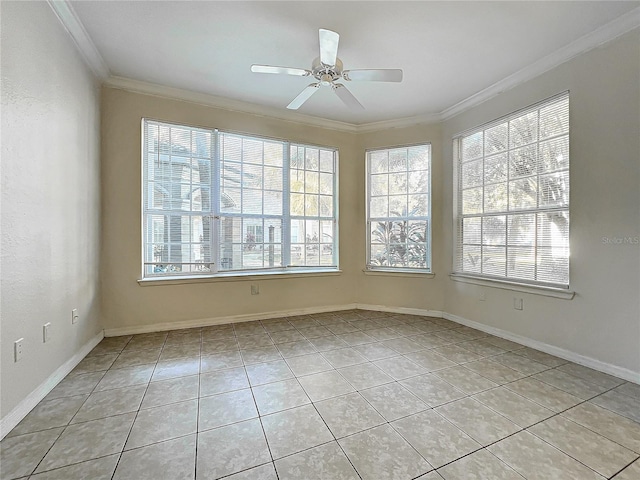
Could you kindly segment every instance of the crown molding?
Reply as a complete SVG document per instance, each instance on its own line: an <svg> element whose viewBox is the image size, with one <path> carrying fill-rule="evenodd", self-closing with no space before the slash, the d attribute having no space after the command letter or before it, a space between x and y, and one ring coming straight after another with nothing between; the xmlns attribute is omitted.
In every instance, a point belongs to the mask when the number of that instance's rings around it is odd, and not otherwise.
<svg viewBox="0 0 640 480"><path fill-rule="evenodd" d="M97 77L102 80L108 78L110 74L109 69L71 5L67 0L47 0L47 2L58 18L74 42L85 62Z"/></svg>
<svg viewBox="0 0 640 480"><path fill-rule="evenodd" d="M416 125L420 125L436 123L442 120L441 114L437 113L429 113L420 115L389 120L355 125L357 133L367 133L396 128L401 128Z"/></svg>
<svg viewBox="0 0 640 480"><path fill-rule="evenodd" d="M198 92L146 82L118 76L111 76L104 81L105 86L111 87L128 91L178 100L209 106L226 110L273 118L305 125L349 132L357 132L358 125L323 118L310 116L274 107L265 106Z"/></svg>
<svg viewBox="0 0 640 480"><path fill-rule="evenodd" d="M362 124L356 124L306 115L274 107L265 106L187 90L111 75L107 66L68 0L46 0L72 38L85 61L106 86L134 92L186 101L222 109L283 120L305 125L353 133L364 133L438 122L449 119L525 82L530 80L568 61L581 54L598 47L640 26L640 6L583 36L566 46L440 112Z"/></svg>
<svg viewBox="0 0 640 480"><path fill-rule="evenodd" d="M355 124L306 115L274 107L265 106L198 92L146 82L118 76L111 76L104 81L104 85L115 88L133 92L180 100L221 109L278 119L295 123L352 133L364 133L403 127L440 121L440 114L429 114L362 124Z"/></svg>
<svg viewBox="0 0 640 480"><path fill-rule="evenodd" d="M444 110L440 114L441 120L446 120L486 101L525 82L537 77L550 70L578 56L602 45L640 26L640 6L585 35L564 47L522 69Z"/></svg>

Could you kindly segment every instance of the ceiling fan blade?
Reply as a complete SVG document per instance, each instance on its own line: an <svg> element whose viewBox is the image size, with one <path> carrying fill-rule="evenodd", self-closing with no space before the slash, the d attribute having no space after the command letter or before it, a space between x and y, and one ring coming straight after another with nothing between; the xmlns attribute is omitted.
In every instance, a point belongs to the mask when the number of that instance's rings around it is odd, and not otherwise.
<svg viewBox="0 0 640 480"><path fill-rule="evenodd" d="M312 72L308 70L304 69L277 66L261 65L255 64L251 66L251 71L255 73L283 74L299 76L309 76Z"/></svg>
<svg viewBox="0 0 640 480"><path fill-rule="evenodd" d="M365 109L362 105L356 98L344 85L340 84L333 84L332 87L337 96L351 109Z"/></svg>
<svg viewBox="0 0 640 480"><path fill-rule="evenodd" d="M319 89L320 85L319 83L313 83L306 87L287 107L287 109L297 110L299 108Z"/></svg>
<svg viewBox="0 0 640 480"><path fill-rule="evenodd" d="M339 40L339 34L330 30L320 29L319 32L320 54L320 62L328 66L334 66L336 63Z"/></svg>
<svg viewBox="0 0 640 480"><path fill-rule="evenodd" d="M357 70L346 70L342 72L343 78L348 81L371 81L394 82L401 82L403 78L403 71L400 69L359 69Z"/></svg>

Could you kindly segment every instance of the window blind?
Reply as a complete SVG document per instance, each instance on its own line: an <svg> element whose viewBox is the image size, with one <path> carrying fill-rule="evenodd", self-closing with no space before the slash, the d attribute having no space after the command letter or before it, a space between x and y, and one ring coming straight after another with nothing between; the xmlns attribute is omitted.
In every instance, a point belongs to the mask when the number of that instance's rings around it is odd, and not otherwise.
<svg viewBox="0 0 640 480"><path fill-rule="evenodd" d="M567 92L467 132L454 139L454 155L457 161L457 199L454 271L463 274L535 284L565 287L569 284L569 96Z"/></svg>
<svg viewBox="0 0 640 480"><path fill-rule="evenodd" d="M183 275L213 275L226 272L321 268L337 268L337 203L336 193L337 171L337 150L330 148L295 144L285 141L164 123L145 119L143 123L143 273L144 277Z"/></svg>

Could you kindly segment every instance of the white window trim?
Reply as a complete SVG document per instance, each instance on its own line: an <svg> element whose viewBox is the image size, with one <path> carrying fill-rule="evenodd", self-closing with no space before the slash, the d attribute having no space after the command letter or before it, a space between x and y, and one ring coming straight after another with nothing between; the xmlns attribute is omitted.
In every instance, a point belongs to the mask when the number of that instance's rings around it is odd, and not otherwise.
<svg viewBox="0 0 640 480"><path fill-rule="evenodd" d="M453 180L454 184L453 195L453 246L452 269L449 275L450 279L457 282L472 284L552 297L571 300L575 297L576 293L571 287L571 276L567 285L560 285L528 282L525 280L521 281L504 277L494 277L458 271L456 258L460 241L459 234L460 210L459 206L461 185L461 179L459 175L460 162L459 141L462 137L476 131L489 128L502 122L506 119L524 111L529 110L563 97L569 97L570 92L567 90L525 107L514 111L491 121L463 130L452 137L453 151ZM571 144L571 136L569 132L569 141ZM571 207L569 201L569 212ZM569 264L569 273L571 268Z"/></svg>
<svg viewBox="0 0 640 480"><path fill-rule="evenodd" d="M196 283L212 281L250 280L288 277L319 276L341 274L339 262L339 151L337 147L317 145L258 135L164 121L151 118L141 118L141 125L141 171L142 188L141 203L141 227L142 249L141 275L138 281L139 285ZM147 150L145 143L145 122L149 122L193 129L206 130L212 134L213 154L211 169L211 205L212 211L209 215L212 221L211 242L213 271L200 274L192 272L179 275L145 275L145 241L145 217L148 213L145 207L146 177L145 169ZM282 267L252 269L218 270L220 263L220 248L212 248L217 244L214 240L219 234L221 216L246 218L248 215L236 214L221 214L219 202L220 183L219 146L220 134L236 135L269 141L279 142L283 143L283 214L277 217L282 219ZM310 147L334 151L333 182L333 219L321 217L304 217L292 215L289 209L291 192L289 183L290 167L290 146ZM334 222L333 265L329 266L313 265L309 266L297 265L290 265L290 222L297 218L307 218ZM256 218L267 218L272 215L256 215Z"/></svg>
<svg viewBox="0 0 640 480"><path fill-rule="evenodd" d="M562 299L571 300L575 297L576 292L567 288L559 288L547 286L520 283L508 280L492 279L485 277L478 277L470 275L458 273L453 273L449 275L450 279L457 282L477 285L532 294L557 298Z"/></svg>
<svg viewBox="0 0 640 480"><path fill-rule="evenodd" d="M150 286L204 283L227 282L246 282L281 279L334 276L340 276L344 271L332 268L320 269L314 269L310 268L303 271L278 271L270 270L266 272L233 272L202 276L198 275L192 276L187 275L181 276L174 276L143 278L137 280L139 286L145 287Z"/></svg>
<svg viewBox="0 0 640 480"><path fill-rule="evenodd" d="M435 275L433 271L432 256L432 146L431 142L422 142L418 143L398 145L368 149L365 150L365 206L366 226L365 239L366 243L365 248L365 268L363 272L368 275L423 276L427 278L433 278ZM429 146L429 167L428 174L429 182L428 193L429 197L428 206L428 211L426 217L414 217L418 219L427 219L427 234L426 245L427 251L428 267L424 268L393 267L385 266L375 266L370 263L371 257L371 223L369 210L370 190L370 180L368 156L370 152L386 150L390 150L398 148L408 148L418 146ZM396 217L400 220L404 218Z"/></svg>

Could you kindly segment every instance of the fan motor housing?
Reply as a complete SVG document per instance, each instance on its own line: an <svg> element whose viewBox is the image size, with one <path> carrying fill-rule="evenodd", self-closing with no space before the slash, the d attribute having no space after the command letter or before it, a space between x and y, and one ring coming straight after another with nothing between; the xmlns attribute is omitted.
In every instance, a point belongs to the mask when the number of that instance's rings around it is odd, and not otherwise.
<svg viewBox="0 0 640 480"><path fill-rule="evenodd" d="M319 56L312 62L312 75L323 85L330 85L334 81L340 79L342 75L343 63L339 58L336 58L336 64L332 66L325 65L321 62Z"/></svg>

